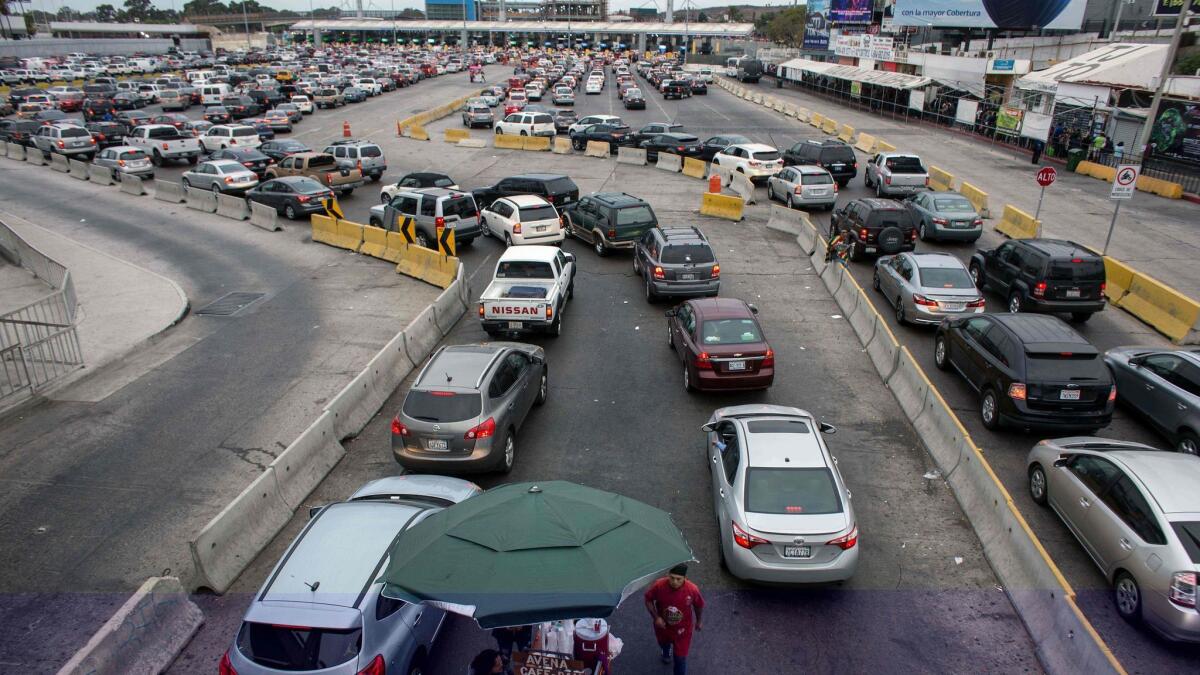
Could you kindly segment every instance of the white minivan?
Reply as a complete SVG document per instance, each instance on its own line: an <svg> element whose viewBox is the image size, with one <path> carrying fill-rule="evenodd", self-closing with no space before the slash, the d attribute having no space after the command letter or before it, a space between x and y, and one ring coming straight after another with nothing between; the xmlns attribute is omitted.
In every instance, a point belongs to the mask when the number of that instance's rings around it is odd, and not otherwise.
<svg viewBox="0 0 1200 675"><path fill-rule="evenodd" d="M202 105L220 105L222 98L230 94L231 90L229 85L225 83L213 83L211 84L206 84L200 87L201 101Z"/></svg>

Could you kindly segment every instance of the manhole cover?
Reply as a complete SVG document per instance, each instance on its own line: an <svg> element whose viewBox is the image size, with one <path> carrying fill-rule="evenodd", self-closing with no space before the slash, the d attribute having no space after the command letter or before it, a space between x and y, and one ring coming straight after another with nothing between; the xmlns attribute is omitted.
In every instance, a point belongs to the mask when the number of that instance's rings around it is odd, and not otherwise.
<svg viewBox="0 0 1200 675"><path fill-rule="evenodd" d="M262 293L231 292L194 312L200 315L208 315L229 316L234 314L266 295Z"/></svg>

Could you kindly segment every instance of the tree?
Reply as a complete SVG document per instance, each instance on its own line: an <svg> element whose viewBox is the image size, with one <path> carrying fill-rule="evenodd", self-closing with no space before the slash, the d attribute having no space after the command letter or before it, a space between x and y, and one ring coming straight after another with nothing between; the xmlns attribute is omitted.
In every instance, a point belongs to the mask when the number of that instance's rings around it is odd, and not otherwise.
<svg viewBox="0 0 1200 675"><path fill-rule="evenodd" d="M124 4L125 14L128 20L134 20L143 21L150 18L153 6L151 0L125 0Z"/></svg>
<svg viewBox="0 0 1200 675"><path fill-rule="evenodd" d="M700 11L698 17L698 23L708 23L709 19L708 15L704 11Z"/></svg>
<svg viewBox="0 0 1200 675"><path fill-rule="evenodd" d="M226 14L230 11L228 7L218 0L191 0L183 5L183 14L190 16L208 15L219 14Z"/></svg>
<svg viewBox="0 0 1200 675"><path fill-rule="evenodd" d="M1196 74L1200 69L1200 53L1194 53L1176 61L1173 70L1176 74L1192 76Z"/></svg>
<svg viewBox="0 0 1200 675"><path fill-rule="evenodd" d="M728 9L728 17L730 22L742 22L743 16L740 8L735 6L730 6Z"/></svg>
<svg viewBox="0 0 1200 675"><path fill-rule="evenodd" d="M95 17L98 22L108 23L115 22L117 18L117 10L112 4L101 4L95 8Z"/></svg>
<svg viewBox="0 0 1200 675"><path fill-rule="evenodd" d="M761 33L765 32L768 26L777 15L777 13L762 13L755 18L754 25L755 32Z"/></svg>
<svg viewBox="0 0 1200 675"><path fill-rule="evenodd" d="M771 20L766 29L766 36L772 41L788 47L800 47L802 43L806 21L806 7L799 6L790 8L773 15Z"/></svg>

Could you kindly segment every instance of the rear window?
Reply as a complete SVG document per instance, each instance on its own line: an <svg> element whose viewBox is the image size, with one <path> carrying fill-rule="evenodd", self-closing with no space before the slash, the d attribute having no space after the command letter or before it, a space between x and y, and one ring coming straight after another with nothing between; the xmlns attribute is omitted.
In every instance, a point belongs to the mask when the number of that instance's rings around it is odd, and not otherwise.
<svg viewBox="0 0 1200 675"><path fill-rule="evenodd" d="M805 434L810 433L809 425L805 422L798 420L791 420L778 419L774 420L764 420L752 421L747 424L749 433L770 433L774 434L787 433Z"/></svg>
<svg viewBox="0 0 1200 675"><path fill-rule="evenodd" d="M872 228L885 228L891 226L898 227L904 229L913 227L913 224L907 212L898 210L888 210L884 211L874 211L869 214L868 226Z"/></svg>
<svg viewBox="0 0 1200 675"><path fill-rule="evenodd" d="M919 272L921 285L928 288L961 289L974 288L974 283L964 270L956 268L922 268Z"/></svg>
<svg viewBox="0 0 1200 675"><path fill-rule="evenodd" d="M655 219L654 215L649 206L643 205L636 206L618 209L616 213L616 225L628 225L654 223Z"/></svg>
<svg viewBox="0 0 1200 675"><path fill-rule="evenodd" d="M519 209L520 220L525 221L557 220L558 216L554 208L548 205L543 206L523 207Z"/></svg>
<svg viewBox="0 0 1200 675"><path fill-rule="evenodd" d="M744 344L762 342L763 338L756 323L751 319L717 319L705 321L702 327L702 342L707 345Z"/></svg>
<svg viewBox="0 0 1200 675"><path fill-rule="evenodd" d="M1052 260L1048 269L1047 278L1054 281L1105 281L1105 268L1102 260L1093 258L1080 258L1078 263L1067 260Z"/></svg>
<svg viewBox="0 0 1200 675"><path fill-rule="evenodd" d="M123 152L119 155L119 159L124 160L138 160L145 159L148 157L146 153L140 150Z"/></svg>
<svg viewBox="0 0 1200 675"><path fill-rule="evenodd" d="M477 393L465 393L446 391L427 391L414 389L410 391L405 400L403 410L404 414L411 418L431 422L459 422L477 417L482 409L481 396Z"/></svg>
<svg viewBox="0 0 1200 675"><path fill-rule="evenodd" d="M364 146L360 148L360 153L361 157L372 158L381 157L383 153L381 149L377 146Z"/></svg>
<svg viewBox="0 0 1200 675"><path fill-rule="evenodd" d="M537 261L507 261L499 263L495 276L496 278L511 279L554 279L554 273L550 263Z"/></svg>
<svg viewBox="0 0 1200 675"><path fill-rule="evenodd" d="M298 180L293 181L289 184L299 193L313 193L328 190L324 185L313 179L305 177Z"/></svg>
<svg viewBox="0 0 1200 675"><path fill-rule="evenodd" d="M753 153L753 158L762 161L772 161L780 159L781 155L778 151L759 151Z"/></svg>
<svg viewBox="0 0 1200 675"><path fill-rule="evenodd" d="M1108 380L1108 370L1097 353L1057 353L1027 352L1027 379L1032 380L1052 380L1056 381L1077 380Z"/></svg>
<svg viewBox="0 0 1200 675"><path fill-rule="evenodd" d="M779 514L829 514L842 512L839 494L831 472L826 468L751 468L746 472L745 491L746 511L754 513Z"/></svg>
<svg viewBox="0 0 1200 675"><path fill-rule="evenodd" d="M1192 562L1200 564L1200 522L1172 522L1171 526L1177 536Z"/></svg>
<svg viewBox="0 0 1200 675"><path fill-rule="evenodd" d="M712 263L715 259L711 248L704 244L671 244L664 247L661 254L661 261L666 264L703 263Z"/></svg>
<svg viewBox="0 0 1200 675"><path fill-rule="evenodd" d="M476 216L476 207L473 198L469 196L463 196L446 199L442 203L443 217L453 216L457 216L461 219L472 218Z"/></svg>
<svg viewBox="0 0 1200 675"><path fill-rule="evenodd" d="M315 156L309 159L308 166L311 168L316 168L336 165L335 159L330 155L318 155L320 156Z"/></svg>
<svg viewBox="0 0 1200 675"><path fill-rule="evenodd" d="M87 130L75 127L68 127L62 129L60 133L61 137L67 138L82 137L87 137L91 135Z"/></svg>
<svg viewBox="0 0 1200 675"><path fill-rule="evenodd" d="M814 173L810 174L802 174L801 179L801 185L824 185L831 184L834 182L831 176L827 174L819 174Z"/></svg>
<svg viewBox="0 0 1200 675"><path fill-rule="evenodd" d="M245 622L238 634L238 649L245 656L261 666L288 671L306 671L330 668L344 663L356 657L360 651L361 632L359 628L340 630L283 626Z"/></svg>
<svg viewBox="0 0 1200 675"><path fill-rule="evenodd" d="M553 124L553 119L551 115L545 114L537 114L533 116L533 124Z"/></svg>
<svg viewBox="0 0 1200 675"><path fill-rule="evenodd" d="M257 136L257 131L252 128L234 128L233 131L233 136L237 137L248 136Z"/></svg>
<svg viewBox="0 0 1200 675"><path fill-rule="evenodd" d="M566 194L571 192L575 192L579 189L574 182L568 176L550 180L545 183L547 194L554 195Z"/></svg>
<svg viewBox="0 0 1200 675"><path fill-rule="evenodd" d="M894 173L925 173L926 171L919 158L911 156L898 156L885 159L886 167Z"/></svg>
<svg viewBox="0 0 1200 675"><path fill-rule="evenodd" d="M820 154L820 161L824 163L844 163L851 164L856 162L856 157L852 149L847 146L842 146L838 146L822 148Z"/></svg>
<svg viewBox="0 0 1200 675"><path fill-rule="evenodd" d="M934 198L934 210L941 212L960 212L969 213L975 210L973 204L964 198Z"/></svg>

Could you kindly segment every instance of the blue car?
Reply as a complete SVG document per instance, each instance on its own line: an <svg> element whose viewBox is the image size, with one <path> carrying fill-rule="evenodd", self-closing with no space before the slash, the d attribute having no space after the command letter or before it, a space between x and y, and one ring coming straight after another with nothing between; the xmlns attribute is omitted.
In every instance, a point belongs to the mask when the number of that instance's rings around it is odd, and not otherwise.
<svg viewBox="0 0 1200 675"><path fill-rule="evenodd" d="M366 100L367 94L365 90L355 87L348 87L342 91L343 97L346 103L358 103Z"/></svg>

